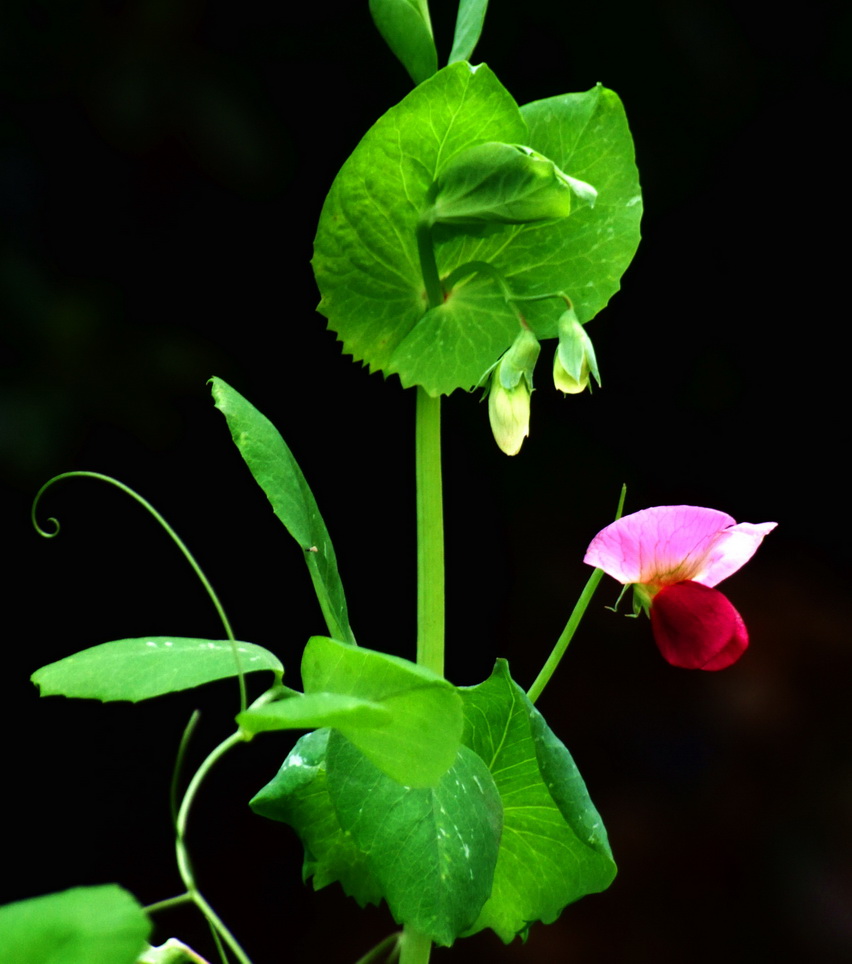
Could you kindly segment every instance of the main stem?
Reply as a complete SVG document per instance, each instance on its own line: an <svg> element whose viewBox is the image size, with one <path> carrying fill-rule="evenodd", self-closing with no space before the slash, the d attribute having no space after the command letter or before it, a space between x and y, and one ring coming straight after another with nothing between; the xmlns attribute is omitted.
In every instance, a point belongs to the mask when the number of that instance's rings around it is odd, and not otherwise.
<svg viewBox="0 0 852 964"><path fill-rule="evenodd" d="M443 676L444 666L444 553L440 422L440 398L430 397L422 387L418 387L416 409L416 459L418 618L417 663Z"/></svg>
<svg viewBox="0 0 852 964"><path fill-rule="evenodd" d="M418 632L417 645L417 663L442 676L444 669L444 630L445 612L443 512L440 423L440 398L430 397L422 387L418 387L416 406L416 491L418 596L417 601ZM400 944L400 964L428 964L431 951L431 939L406 924Z"/></svg>

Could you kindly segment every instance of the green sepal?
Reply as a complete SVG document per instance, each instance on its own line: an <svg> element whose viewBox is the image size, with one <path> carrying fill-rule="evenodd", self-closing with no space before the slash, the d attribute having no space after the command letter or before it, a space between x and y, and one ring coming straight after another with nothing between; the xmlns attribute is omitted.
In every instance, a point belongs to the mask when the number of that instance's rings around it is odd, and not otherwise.
<svg viewBox="0 0 852 964"><path fill-rule="evenodd" d="M217 680L263 670L271 670L279 683L285 670L277 657L266 649L251 643L179 637L150 637L112 641L91 647L40 668L32 674L31 681L39 688L41 696L59 695L74 698L136 702L195 687Z"/></svg>
<svg viewBox="0 0 852 964"><path fill-rule="evenodd" d="M298 464L275 426L242 396L221 379L215 377L210 380L215 405L224 414L233 439L253 476L270 501L274 512L303 550L316 595L331 635L351 643L356 642L349 624L346 600L331 539L309 486Z"/></svg>
<svg viewBox="0 0 852 964"><path fill-rule="evenodd" d="M525 932L532 922L550 923L557 918L565 906L587 894L605 890L613 880L616 870L601 817L594 807L572 757L510 675L506 660L498 660L490 678L478 686L462 689L466 719L464 741L489 767L504 806L504 825L491 896L469 933L491 927L505 943Z"/></svg>
<svg viewBox="0 0 852 964"><path fill-rule="evenodd" d="M433 75L437 69L437 57L427 0L369 0L370 11L376 26L385 41L408 72L415 84L419 84Z"/></svg>
<svg viewBox="0 0 852 964"><path fill-rule="evenodd" d="M115 884L79 887L0 906L0 953L3 961L16 964L134 964L144 950L151 928L151 923L141 906L129 892Z"/></svg>
<svg viewBox="0 0 852 964"><path fill-rule="evenodd" d="M458 153L441 169L432 190L432 203L423 216L431 224L474 224L478 222L495 222L503 224L521 224L565 218L571 213L575 196L585 203L593 203L597 193L592 186L568 177L548 158L525 146L498 142L490 142L474 146Z"/></svg>

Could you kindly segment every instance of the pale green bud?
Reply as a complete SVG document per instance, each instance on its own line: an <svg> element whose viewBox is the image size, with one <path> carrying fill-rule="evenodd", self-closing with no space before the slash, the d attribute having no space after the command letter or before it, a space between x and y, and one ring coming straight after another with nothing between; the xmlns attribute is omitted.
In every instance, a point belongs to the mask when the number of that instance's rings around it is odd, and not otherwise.
<svg viewBox="0 0 852 964"><path fill-rule="evenodd" d="M494 366L491 375L488 403L490 423L495 440L502 451L508 455L514 455L519 452L524 439L529 436L530 402L533 370L540 351L540 343L529 329L523 328L511 346Z"/></svg>
<svg viewBox="0 0 852 964"><path fill-rule="evenodd" d="M570 177L560 170L553 161L525 146L495 142L488 142L459 152L441 170L431 192L432 207L424 214L429 223L460 224L486 222L521 224L567 217L577 202L593 205L598 193L591 185Z"/></svg>
<svg viewBox="0 0 852 964"><path fill-rule="evenodd" d="M489 417L493 434L499 448L507 455L515 455L520 451L523 441L529 434L530 404L530 391L525 380L521 379L513 389L505 389L496 376L493 378L488 400Z"/></svg>
<svg viewBox="0 0 852 964"><path fill-rule="evenodd" d="M565 393L576 394L582 392L588 386L591 374L600 386L601 382L594 350L592 343L584 328L577 318L573 308L568 308L558 320L558 346L554 358L553 374L555 387Z"/></svg>

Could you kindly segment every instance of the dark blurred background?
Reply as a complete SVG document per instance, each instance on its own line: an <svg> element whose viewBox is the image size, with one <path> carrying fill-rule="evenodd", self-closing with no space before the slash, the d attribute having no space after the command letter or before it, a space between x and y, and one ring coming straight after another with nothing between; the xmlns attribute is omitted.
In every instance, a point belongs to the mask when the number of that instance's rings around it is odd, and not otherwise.
<svg viewBox="0 0 852 964"><path fill-rule="evenodd" d="M434 955L436 961L696 962L847 961L852 957L852 763L848 621L847 392L843 238L852 15L848 4L815 1L785 16L757 3L661 1L577 7L551 2L493 3L475 59L487 61L520 103L603 83L621 94L632 126L645 196L644 241L613 302L591 325L605 386L592 396L562 399L540 378L529 441L515 460L496 451L479 398L456 394L444 404L448 590L448 676L461 685L485 679L496 656L508 656L518 682L530 683L588 576L581 557L590 538L611 519L622 481L628 483L628 509L682 502L724 509L740 520L780 522L751 564L724 586L751 629L752 647L737 665L717 675L674 670L658 656L648 625L606 612L619 588L607 579L540 707L572 751L607 825L620 870L612 889L571 906L556 924L534 928L526 947L483 934ZM299 652L310 634L324 631L301 557L246 471L204 383L214 373L234 385L277 423L309 478L335 542L356 636L368 646L414 656L413 396L346 359L319 315L309 261L316 218L334 174L371 123L410 89L407 77L374 32L365 0L300 5L206 0L9 0L0 13L0 471L6 591L2 686L5 739L3 900L115 879L147 903L178 893L167 804L172 761L190 711L203 713L189 754L192 765L230 731L237 690L232 682L135 706L39 699L27 676L39 666L97 642L146 634L220 636L214 610L176 549L132 501L97 481L65 481L45 498L44 512L61 518L63 535L48 544L29 527L31 496L48 477L75 467L113 474L148 497L185 538L219 591L239 637L275 649L297 684ZM334 886L316 895L300 881L300 848L290 829L252 816L245 803L275 772L293 737L263 737L224 760L199 798L190 840L201 886L258 964L354 961L393 927L385 908L362 912ZM175 933L212 955L205 929L190 910L160 915L159 941ZM432 1L436 31L446 56L455 4Z"/></svg>

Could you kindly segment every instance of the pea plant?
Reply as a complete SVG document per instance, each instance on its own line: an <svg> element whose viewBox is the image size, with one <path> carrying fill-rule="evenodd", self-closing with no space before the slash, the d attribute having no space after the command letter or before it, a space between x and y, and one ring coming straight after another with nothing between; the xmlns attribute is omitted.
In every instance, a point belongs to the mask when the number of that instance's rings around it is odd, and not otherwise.
<svg viewBox="0 0 852 964"><path fill-rule="evenodd" d="M653 507L623 515L624 494L584 554L592 572L559 638L528 691L516 683L504 658L479 685L458 687L444 677L444 553L440 424L441 398L458 390L485 395L493 438L504 453L516 456L529 432L533 380L543 341L552 343L552 390L574 395L602 382L587 325L614 295L639 243L642 201L630 132L619 96L602 86L519 105L488 66L469 62L483 27L487 0L461 0L448 64L439 69L427 0L370 0L375 25L415 82L411 92L376 121L341 168L322 206L312 259L322 313L352 359L416 392L417 660L377 652L354 632L331 538L298 462L273 424L234 388L214 376L209 385L236 449L304 556L325 626L307 641L298 673L267 648L239 640L198 562L155 508L120 481L92 472L66 472L46 482L35 498L32 521L41 536L56 536L60 525L40 513L42 495L61 479L79 475L117 486L144 506L176 543L204 585L222 621L222 638L144 637L104 642L40 668L31 677L42 696L139 702L233 676L241 697L233 731L184 783L176 767L175 842L183 893L144 907L119 885L78 888L0 907L0 946L17 964L174 964L212 960L251 962L251 945L234 922L225 923L203 895L185 839L194 803L206 775L225 754L270 731L302 731L276 775L247 802L260 817L290 824L304 845L303 875L318 889L336 882L361 905L385 903L398 928L359 960L426 964L433 949L489 928L505 943L557 918L570 903L607 888L617 872L607 832L568 749L536 708L605 573L633 591L632 614L649 614L653 637L668 663L690 669L720 670L737 660L749 642L743 619L715 586L748 560L775 523L739 523L721 511L686 505ZM175 936L156 946L148 943L159 910L192 903L211 925L210 948L193 949ZM249 703L246 675L261 674L268 688Z"/></svg>

